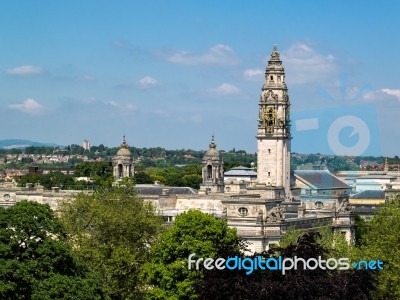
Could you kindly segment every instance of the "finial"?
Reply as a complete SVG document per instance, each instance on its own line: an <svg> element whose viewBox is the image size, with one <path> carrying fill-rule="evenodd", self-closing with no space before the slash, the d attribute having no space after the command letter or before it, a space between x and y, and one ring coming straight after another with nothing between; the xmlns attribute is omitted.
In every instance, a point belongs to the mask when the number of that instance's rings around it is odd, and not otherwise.
<svg viewBox="0 0 400 300"><path fill-rule="evenodd" d="M210 148L216 148L216 146L214 136L214 132L212 135L212 139L210 144L209 147Z"/></svg>
<svg viewBox="0 0 400 300"><path fill-rule="evenodd" d="M273 51L276 52L278 51L277 46L278 45L274 44Z"/></svg>
<svg viewBox="0 0 400 300"><path fill-rule="evenodd" d="M127 148L128 146L126 142L125 135L124 133L122 142L121 147L123 148Z"/></svg>

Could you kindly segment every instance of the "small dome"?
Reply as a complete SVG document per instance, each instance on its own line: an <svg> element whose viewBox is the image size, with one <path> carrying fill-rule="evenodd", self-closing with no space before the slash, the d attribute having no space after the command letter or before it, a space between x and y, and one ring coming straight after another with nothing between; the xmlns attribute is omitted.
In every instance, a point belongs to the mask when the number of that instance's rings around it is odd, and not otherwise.
<svg viewBox="0 0 400 300"><path fill-rule="evenodd" d="M125 140L125 136L124 135L123 140L121 146L121 147L118 151L116 155L119 156L126 156L130 157L131 155L131 153Z"/></svg>
<svg viewBox="0 0 400 300"><path fill-rule="evenodd" d="M209 144L209 148L206 152L204 156L204 158L215 158L219 159L220 154L216 147L217 146L214 140L214 136L213 135L211 143Z"/></svg>
<svg viewBox="0 0 400 300"><path fill-rule="evenodd" d="M116 155L119 156L131 156L131 153L129 149L127 148L123 148L119 149Z"/></svg>

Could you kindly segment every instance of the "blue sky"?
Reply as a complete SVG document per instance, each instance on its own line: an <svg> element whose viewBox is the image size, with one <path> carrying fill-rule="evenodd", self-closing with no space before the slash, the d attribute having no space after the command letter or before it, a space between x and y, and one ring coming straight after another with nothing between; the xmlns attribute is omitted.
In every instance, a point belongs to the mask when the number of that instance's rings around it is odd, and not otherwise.
<svg viewBox="0 0 400 300"><path fill-rule="evenodd" d="M400 4L396 1L116 1L1 1L0 9L0 139L19 138L62 144L80 143L87 138L94 145L118 146L124 133L129 144L139 147L161 146L170 149L206 149L213 132L219 148L227 150L234 148L255 152L259 95L267 60L275 43L278 47L284 64L292 108L292 150L301 153L315 152L345 154L399 155L400 69L399 13Z"/></svg>

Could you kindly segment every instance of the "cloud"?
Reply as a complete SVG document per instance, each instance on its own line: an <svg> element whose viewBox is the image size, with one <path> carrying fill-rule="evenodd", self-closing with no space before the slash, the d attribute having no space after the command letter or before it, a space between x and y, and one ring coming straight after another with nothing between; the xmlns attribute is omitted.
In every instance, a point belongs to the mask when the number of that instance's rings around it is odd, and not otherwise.
<svg viewBox="0 0 400 300"><path fill-rule="evenodd" d="M245 79L250 80L257 80L257 81L263 78L264 74L264 71L261 69L248 69L244 71L243 74L245 78Z"/></svg>
<svg viewBox="0 0 400 300"><path fill-rule="evenodd" d="M43 74L43 70L41 67L30 65L22 65L24 66L14 67L16 68L7 69L7 71L6 72L11 75L19 76L38 75Z"/></svg>
<svg viewBox="0 0 400 300"><path fill-rule="evenodd" d="M137 111L138 107L135 105L131 103L121 103L114 101L108 101L104 102L105 105L113 107L124 112L132 112Z"/></svg>
<svg viewBox="0 0 400 300"><path fill-rule="evenodd" d="M389 89L385 88L387 89L382 89L381 91L386 94L395 96L395 98L396 96L399 101L400 99L400 89Z"/></svg>
<svg viewBox="0 0 400 300"><path fill-rule="evenodd" d="M226 45L219 44L210 48L207 52L203 53L194 53L187 51L176 51L166 54L166 57L169 62L188 66L201 65L231 65L238 64L239 60L232 48Z"/></svg>
<svg viewBox="0 0 400 300"><path fill-rule="evenodd" d="M14 109L22 112L34 115L37 114L41 114L45 112L45 108L40 104L36 101L33 99L29 98L24 101L24 102L17 104L11 104L7 106L11 109Z"/></svg>
<svg viewBox="0 0 400 300"><path fill-rule="evenodd" d="M368 92L364 94L361 100L364 102L376 102L374 103L383 102L387 103L389 102L394 103L398 103L399 100L400 102L400 90L396 89L380 89L378 90L373 90Z"/></svg>
<svg viewBox="0 0 400 300"><path fill-rule="evenodd" d="M80 76L80 80L85 81L93 81L97 79L93 76L89 75L85 75L81 77Z"/></svg>
<svg viewBox="0 0 400 300"><path fill-rule="evenodd" d="M221 85L214 89L211 89L210 91L215 94L224 96L231 95L235 95L240 93L240 89L233 85L228 83L222 83Z"/></svg>
<svg viewBox="0 0 400 300"><path fill-rule="evenodd" d="M339 71L339 66L335 57L330 54L325 55L318 52L310 46L304 43L295 43L288 49L282 52L282 59L287 71L287 82L295 84L302 84L312 82L320 82L337 75Z"/></svg>
<svg viewBox="0 0 400 300"><path fill-rule="evenodd" d="M203 119L201 115L199 114L194 114L196 115L192 115L190 119L191 121L195 123L198 123L202 122Z"/></svg>
<svg viewBox="0 0 400 300"><path fill-rule="evenodd" d="M148 76L146 76L137 81L137 84L140 88L145 89L158 85L159 83L155 78Z"/></svg>

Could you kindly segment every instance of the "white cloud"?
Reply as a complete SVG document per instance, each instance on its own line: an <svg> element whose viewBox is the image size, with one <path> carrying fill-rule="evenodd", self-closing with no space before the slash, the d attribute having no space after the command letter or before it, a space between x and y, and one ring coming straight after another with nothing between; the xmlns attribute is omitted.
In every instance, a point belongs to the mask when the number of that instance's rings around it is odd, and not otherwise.
<svg viewBox="0 0 400 300"><path fill-rule="evenodd" d="M139 87L144 89L152 87L156 85L158 85L159 82L154 78L149 76L146 76L137 81L137 83Z"/></svg>
<svg viewBox="0 0 400 300"><path fill-rule="evenodd" d="M400 90L392 89L382 89L378 90L373 90L368 92L363 95L361 100L365 102L372 102L376 103L381 102L385 102L387 103L391 101L395 101L393 103L397 101L400 101Z"/></svg>
<svg viewBox="0 0 400 300"><path fill-rule="evenodd" d="M233 65L238 63L239 61L232 48L226 45L219 44L210 48L207 52L203 53L194 53L187 51L177 51L170 53L166 54L168 62L190 66L197 65Z"/></svg>
<svg viewBox="0 0 400 300"><path fill-rule="evenodd" d="M231 95L239 94L240 93L240 89L233 85L228 83L222 83L221 85L216 88L211 90L211 92L215 94L224 96Z"/></svg>
<svg viewBox="0 0 400 300"><path fill-rule="evenodd" d="M310 82L320 82L329 79L338 74L339 68L335 57L329 53L325 55L318 52L310 46L304 43L295 43L288 49L282 52L282 59L287 72L287 80L289 83L302 84Z"/></svg>
<svg viewBox="0 0 400 300"><path fill-rule="evenodd" d="M82 81L94 81L96 78L93 76L89 75L85 75L80 78Z"/></svg>
<svg viewBox="0 0 400 300"><path fill-rule="evenodd" d="M21 76L34 75L38 75L43 74L43 70L41 67L30 65L25 65L21 66L9 69L6 72L11 75Z"/></svg>
<svg viewBox="0 0 400 300"><path fill-rule="evenodd" d="M203 119L201 115L199 114L194 114L196 115L192 115L190 119L191 119L191 121L195 123L199 123L202 122Z"/></svg>
<svg viewBox="0 0 400 300"><path fill-rule="evenodd" d="M10 109L14 109L25 113L32 114L40 114L45 112L45 108L40 104L36 101L33 99L29 98L27 99L21 103L17 104L11 104L8 106Z"/></svg>
<svg viewBox="0 0 400 300"><path fill-rule="evenodd" d="M244 71L243 74L245 78L245 79L250 80L258 80L262 79L264 75L264 71L261 69L248 69Z"/></svg>
<svg viewBox="0 0 400 300"><path fill-rule="evenodd" d="M105 105L111 106L115 108L124 112L132 112L137 110L138 109L137 106L131 103L121 103L114 101L110 100L112 101L107 101L105 103L104 101Z"/></svg>
<svg viewBox="0 0 400 300"><path fill-rule="evenodd" d="M399 99L397 100L400 100L400 89L382 89L381 91L386 94L395 96Z"/></svg>

